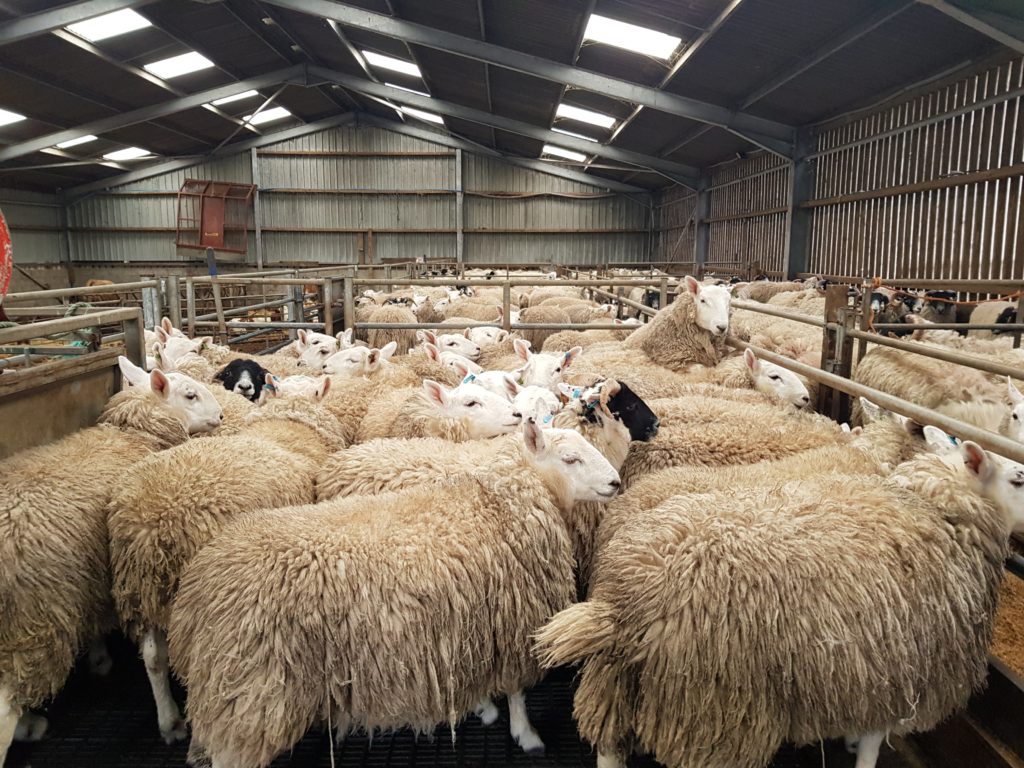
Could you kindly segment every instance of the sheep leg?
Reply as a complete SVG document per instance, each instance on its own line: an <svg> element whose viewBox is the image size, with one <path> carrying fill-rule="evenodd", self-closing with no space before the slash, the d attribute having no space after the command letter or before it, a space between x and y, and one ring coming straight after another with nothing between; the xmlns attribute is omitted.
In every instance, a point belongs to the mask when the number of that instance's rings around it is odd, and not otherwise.
<svg viewBox="0 0 1024 768"><path fill-rule="evenodd" d="M14 740L18 741L33 742L40 741L43 737L48 727L48 720L44 716L25 711L21 715L18 719L14 734Z"/></svg>
<svg viewBox="0 0 1024 768"><path fill-rule="evenodd" d="M210 758L202 744L193 735L190 742L186 758L186 765L192 768L210 768L211 764Z"/></svg>
<svg viewBox="0 0 1024 768"><path fill-rule="evenodd" d="M874 732L860 736L857 746L857 758L855 768L875 768L881 745L885 737L885 732Z"/></svg>
<svg viewBox="0 0 1024 768"><path fill-rule="evenodd" d="M112 667L112 660L110 656L103 636L97 636L91 641L88 652L89 673L100 676L106 676L110 671Z"/></svg>
<svg viewBox="0 0 1024 768"><path fill-rule="evenodd" d="M597 757L597 768L626 768L626 763L622 756L617 753L606 753L599 750Z"/></svg>
<svg viewBox="0 0 1024 768"><path fill-rule="evenodd" d="M163 632L151 627L144 635L142 643L142 654L152 690L157 710L159 729L164 740L168 745L187 737L187 730L170 688L168 651L166 637Z"/></svg>
<svg viewBox="0 0 1024 768"><path fill-rule="evenodd" d="M532 726L528 718L524 693L520 690L508 695L508 699L510 719L510 731L517 744L529 755L543 755L545 750L544 744Z"/></svg>
<svg viewBox="0 0 1024 768"><path fill-rule="evenodd" d="M19 718L20 708L15 706L8 691L0 688L0 766L4 763L9 748L14 736Z"/></svg>
<svg viewBox="0 0 1024 768"><path fill-rule="evenodd" d="M474 712L481 721L483 725L488 726L492 724L497 720L499 713L497 708L490 697L485 697L474 707Z"/></svg>

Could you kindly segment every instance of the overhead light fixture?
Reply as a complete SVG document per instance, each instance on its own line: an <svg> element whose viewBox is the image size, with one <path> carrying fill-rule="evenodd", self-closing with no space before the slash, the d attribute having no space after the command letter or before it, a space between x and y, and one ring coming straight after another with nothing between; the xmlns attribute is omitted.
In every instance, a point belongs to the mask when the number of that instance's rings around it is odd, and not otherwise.
<svg viewBox="0 0 1024 768"><path fill-rule="evenodd" d="M429 112L410 107L403 106L399 108L401 112L407 115L427 122L444 125L444 120L442 116Z"/></svg>
<svg viewBox="0 0 1024 768"><path fill-rule="evenodd" d="M69 25L66 29L77 35L91 42L96 42L140 29L152 26L149 21L136 12L130 9L124 9L99 16L82 22Z"/></svg>
<svg viewBox="0 0 1024 768"><path fill-rule="evenodd" d="M419 68L415 63L365 50L360 51L367 61L372 66L395 71L419 78L421 77L421 72Z"/></svg>
<svg viewBox="0 0 1024 768"><path fill-rule="evenodd" d="M169 79L212 67L214 63L197 52L194 51L143 65L145 70L162 79Z"/></svg>
<svg viewBox="0 0 1024 768"><path fill-rule="evenodd" d="M0 126L16 123L26 119L24 115L6 110L0 109Z"/></svg>
<svg viewBox="0 0 1024 768"><path fill-rule="evenodd" d="M562 103L558 105L555 116L596 125L603 128L610 128L615 125L616 119L612 116Z"/></svg>
<svg viewBox="0 0 1024 768"><path fill-rule="evenodd" d="M129 147L102 155L104 159L115 161L125 161L139 159L154 154L148 150L137 147Z"/></svg>
<svg viewBox="0 0 1024 768"><path fill-rule="evenodd" d="M432 96L428 93L421 91L385 81L385 85L408 92L429 98Z"/></svg>
<svg viewBox="0 0 1024 768"><path fill-rule="evenodd" d="M591 13L584 35L584 39L655 57L664 60L669 59L678 48L681 42L681 38L636 25Z"/></svg>
<svg viewBox="0 0 1024 768"><path fill-rule="evenodd" d="M237 101L254 97L259 95L258 91L254 90L250 90L239 93L218 99L210 103L215 106L219 106Z"/></svg>
<svg viewBox="0 0 1024 768"><path fill-rule="evenodd" d="M596 143L599 143L598 139L592 137L566 130L556 127L552 127L552 131L576 138Z"/></svg>
<svg viewBox="0 0 1024 768"><path fill-rule="evenodd" d="M243 120L252 125L258 125L293 116L285 107L279 106L264 110L255 114L244 117Z"/></svg>
<svg viewBox="0 0 1024 768"><path fill-rule="evenodd" d="M92 135L85 135L63 142L59 143L55 146L60 149L65 149L76 146L96 140L98 136Z"/></svg>
<svg viewBox="0 0 1024 768"><path fill-rule="evenodd" d="M542 151L542 155L549 155L566 159L578 162L583 162L587 159L585 154L568 150L552 145L544 145Z"/></svg>

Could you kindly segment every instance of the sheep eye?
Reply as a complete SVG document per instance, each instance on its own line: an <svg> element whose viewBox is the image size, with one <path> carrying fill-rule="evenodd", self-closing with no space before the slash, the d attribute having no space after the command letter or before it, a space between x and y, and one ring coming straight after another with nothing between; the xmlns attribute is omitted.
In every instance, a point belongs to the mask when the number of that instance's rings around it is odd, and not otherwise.
<svg viewBox="0 0 1024 768"><path fill-rule="evenodd" d="M556 367L555 372L556 373L558 373L562 371L561 367Z"/></svg>
<svg viewBox="0 0 1024 768"><path fill-rule="evenodd" d="M466 407L476 407L480 405L481 404L477 401L473 400L466 403Z"/></svg>
<svg viewBox="0 0 1024 768"><path fill-rule="evenodd" d="M563 458L563 462L568 465L572 465L580 463L581 460L577 457L573 456Z"/></svg>
<svg viewBox="0 0 1024 768"><path fill-rule="evenodd" d="M190 392L185 395L186 399L191 401L196 399L197 395L192 392Z"/></svg>
<svg viewBox="0 0 1024 768"><path fill-rule="evenodd" d="M770 379L774 381L781 381L781 377L778 375L770 375Z"/></svg>
<svg viewBox="0 0 1024 768"><path fill-rule="evenodd" d="M1019 417L1017 413L1014 413L1013 412L1012 417L1014 420L1018 420L1019 418Z"/></svg>

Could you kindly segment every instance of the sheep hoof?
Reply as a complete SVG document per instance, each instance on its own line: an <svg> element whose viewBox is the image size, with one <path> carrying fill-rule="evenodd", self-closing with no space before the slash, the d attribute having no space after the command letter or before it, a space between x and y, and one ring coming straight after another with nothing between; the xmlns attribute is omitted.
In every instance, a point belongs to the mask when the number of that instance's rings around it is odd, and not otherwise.
<svg viewBox="0 0 1024 768"><path fill-rule="evenodd" d="M545 747L542 743L537 746L528 749L524 749L526 755L532 758L537 758L544 757L546 752Z"/></svg>
<svg viewBox="0 0 1024 768"><path fill-rule="evenodd" d="M188 735L187 727L183 719L179 717L174 720L168 727L161 727L160 731L163 739L167 745L171 745L179 741L186 739Z"/></svg>
<svg viewBox="0 0 1024 768"><path fill-rule="evenodd" d="M846 750L849 754L857 755L859 742L859 737L853 736L844 736L844 742Z"/></svg>
<svg viewBox="0 0 1024 768"><path fill-rule="evenodd" d="M475 713L479 718L484 726L490 726L499 718L499 712L497 708L492 702L488 701L486 705L481 706L476 709Z"/></svg>
<svg viewBox="0 0 1024 768"><path fill-rule="evenodd" d="M102 653L90 654L89 661L89 673L98 676L107 676L111 671L113 664L112 658L105 651Z"/></svg>
<svg viewBox="0 0 1024 768"><path fill-rule="evenodd" d="M545 753L545 745L536 733L526 733L516 739L518 744L528 756L535 757L542 757Z"/></svg>
<svg viewBox="0 0 1024 768"><path fill-rule="evenodd" d="M18 720L14 735L14 739L18 741L29 742L36 742L41 740L45 734L48 728L48 721L46 717L26 712Z"/></svg>

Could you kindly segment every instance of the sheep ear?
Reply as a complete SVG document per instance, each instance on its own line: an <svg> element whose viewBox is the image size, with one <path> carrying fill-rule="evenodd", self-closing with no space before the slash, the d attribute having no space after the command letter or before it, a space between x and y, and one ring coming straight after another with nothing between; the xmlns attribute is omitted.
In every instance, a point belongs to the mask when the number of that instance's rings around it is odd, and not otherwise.
<svg viewBox="0 0 1024 768"><path fill-rule="evenodd" d="M977 444L971 441L967 441L961 444L961 451L965 465L970 472L978 477L981 482L986 483L992 478L996 471L995 461Z"/></svg>
<svg viewBox="0 0 1024 768"><path fill-rule="evenodd" d="M175 366L173 362L166 353L165 350L164 344L160 342L156 342L154 345L154 354L157 369L164 371L171 371L175 369Z"/></svg>
<svg viewBox="0 0 1024 768"><path fill-rule="evenodd" d="M942 430L932 425L926 425L923 429L923 435L926 443L934 453L948 453L951 447L956 445L955 441L951 439L949 435Z"/></svg>
<svg viewBox="0 0 1024 768"><path fill-rule="evenodd" d="M313 398L315 402L320 402L328 393L331 387L331 381L330 377L324 377L315 392Z"/></svg>
<svg viewBox="0 0 1024 768"><path fill-rule="evenodd" d="M137 366L124 356L118 356L118 365L123 376L128 382L130 386L141 386L145 384L148 375L144 369Z"/></svg>
<svg viewBox="0 0 1024 768"><path fill-rule="evenodd" d="M687 288L689 292L695 296L699 293L701 288L700 284L694 277L687 275L684 279Z"/></svg>
<svg viewBox="0 0 1024 768"><path fill-rule="evenodd" d="M454 358L452 362L451 366L461 379L465 379L471 372L468 365L468 361L461 358Z"/></svg>
<svg viewBox="0 0 1024 768"><path fill-rule="evenodd" d="M175 329L169 317L165 316L161 318L160 326L164 331L168 335L172 335Z"/></svg>
<svg viewBox="0 0 1024 768"><path fill-rule="evenodd" d="M427 356L435 362L440 362L440 351L435 345L429 342L423 342L423 348Z"/></svg>
<svg viewBox="0 0 1024 768"><path fill-rule="evenodd" d="M882 409L876 404L864 397L860 397L860 401L861 409L870 421L876 421L880 419L882 414Z"/></svg>
<svg viewBox="0 0 1024 768"><path fill-rule="evenodd" d="M422 339L431 343L437 346L437 338L436 334L432 331L428 330L422 330L417 333L418 339L422 332Z"/></svg>
<svg viewBox="0 0 1024 768"><path fill-rule="evenodd" d="M864 427L860 426L855 426L850 431L852 436L856 437L862 435Z"/></svg>
<svg viewBox="0 0 1024 768"><path fill-rule="evenodd" d="M158 342L162 343L166 343L169 337L169 333L161 326L157 326L154 330L154 332Z"/></svg>
<svg viewBox="0 0 1024 768"><path fill-rule="evenodd" d="M563 368L568 368L582 352L584 348L577 346L564 353L564 359Z"/></svg>
<svg viewBox="0 0 1024 768"><path fill-rule="evenodd" d="M339 332L335 337L339 342L342 348L346 348L352 346L352 334L353 330L352 328Z"/></svg>
<svg viewBox="0 0 1024 768"><path fill-rule="evenodd" d="M397 341L391 341L380 349L380 358L381 362L389 360L395 353L397 349Z"/></svg>
<svg viewBox="0 0 1024 768"><path fill-rule="evenodd" d="M530 342L525 339L516 339L513 345L518 357L525 362L529 362L531 356L530 347Z"/></svg>
<svg viewBox="0 0 1024 768"><path fill-rule="evenodd" d="M470 338L470 334L471 328L466 327L468 328L463 329L462 335L466 338Z"/></svg>
<svg viewBox="0 0 1024 768"><path fill-rule="evenodd" d="M523 428L524 444L529 451L534 454L539 454L544 450L545 444L541 429L538 427L533 418L530 418L524 423Z"/></svg>
<svg viewBox="0 0 1024 768"><path fill-rule="evenodd" d="M228 373L228 366L224 366L222 369L215 374L214 379L216 381L224 382L226 380Z"/></svg>
<svg viewBox="0 0 1024 768"><path fill-rule="evenodd" d="M169 379L163 371L156 369L150 373L150 386L152 391L165 400L169 397L171 387Z"/></svg>
<svg viewBox="0 0 1024 768"><path fill-rule="evenodd" d="M429 400L439 406L444 406L448 401L448 392L442 385L435 381L427 379L423 381L423 388Z"/></svg>
<svg viewBox="0 0 1024 768"><path fill-rule="evenodd" d="M760 362L753 351L748 348L744 353L744 361L751 374L756 375L758 374L760 367Z"/></svg>
<svg viewBox="0 0 1024 768"><path fill-rule="evenodd" d="M504 330L499 330L499 331L496 337L497 341L499 344L503 342L508 339L509 333Z"/></svg>
<svg viewBox="0 0 1024 768"><path fill-rule="evenodd" d="M570 401L579 396L580 388L560 381L557 385L559 392L566 400Z"/></svg>
<svg viewBox="0 0 1024 768"><path fill-rule="evenodd" d="M203 336L198 339L198 345L196 348L196 352L200 352L203 348L211 346L213 342L213 338L210 336Z"/></svg>
<svg viewBox="0 0 1024 768"><path fill-rule="evenodd" d="M1019 405L1024 402L1024 397L1013 383L1010 377L1008 375L1007 381L1009 397L1014 405Z"/></svg>
<svg viewBox="0 0 1024 768"><path fill-rule="evenodd" d="M519 394L520 388L519 386L511 374L505 373L503 376L503 381L505 385L506 391L510 399L514 399Z"/></svg>
<svg viewBox="0 0 1024 768"><path fill-rule="evenodd" d="M300 347L303 349L308 346L308 342L307 331L304 329L300 329L297 331L297 335Z"/></svg>

